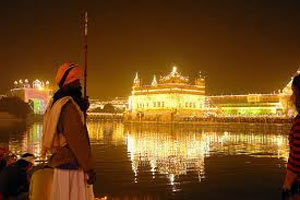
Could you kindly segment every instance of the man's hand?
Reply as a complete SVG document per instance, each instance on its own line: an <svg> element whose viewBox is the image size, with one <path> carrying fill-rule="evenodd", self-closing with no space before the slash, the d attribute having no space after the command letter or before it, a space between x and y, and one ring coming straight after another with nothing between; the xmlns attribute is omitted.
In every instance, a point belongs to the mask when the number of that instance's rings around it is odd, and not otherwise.
<svg viewBox="0 0 300 200"><path fill-rule="evenodd" d="M296 174L289 170L287 170L287 171L284 182L283 186L283 190L288 191L290 191L293 183L294 183L297 177L297 174Z"/></svg>

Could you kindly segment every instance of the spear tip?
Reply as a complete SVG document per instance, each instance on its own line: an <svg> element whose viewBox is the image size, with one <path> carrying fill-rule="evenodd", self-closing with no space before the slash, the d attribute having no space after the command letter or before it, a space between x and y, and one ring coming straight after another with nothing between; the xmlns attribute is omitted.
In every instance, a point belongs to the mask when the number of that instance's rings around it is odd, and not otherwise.
<svg viewBox="0 0 300 200"><path fill-rule="evenodd" d="M89 34L88 33L88 13L89 12L85 11L85 35Z"/></svg>

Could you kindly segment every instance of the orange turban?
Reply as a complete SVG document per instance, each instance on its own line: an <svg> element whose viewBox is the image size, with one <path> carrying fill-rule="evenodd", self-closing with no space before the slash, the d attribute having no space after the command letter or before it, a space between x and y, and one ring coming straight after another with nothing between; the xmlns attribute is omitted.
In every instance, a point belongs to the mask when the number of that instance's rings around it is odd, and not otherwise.
<svg viewBox="0 0 300 200"><path fill-rule="evenodd" d="M81 69L78 65L71 63L64 63L64 64L60 66L57 72L55 79L56 83L60 86L60 84L62 84L61 86L67 85L68 84L76 80L81 78L82 74L82 70ZM61 83L63 77L64 79L63 83Z"/></svg>

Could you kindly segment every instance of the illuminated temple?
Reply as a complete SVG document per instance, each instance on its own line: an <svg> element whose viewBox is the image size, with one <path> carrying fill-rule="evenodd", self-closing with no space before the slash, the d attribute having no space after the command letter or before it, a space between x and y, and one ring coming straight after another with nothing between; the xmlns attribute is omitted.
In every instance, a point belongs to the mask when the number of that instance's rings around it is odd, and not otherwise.
<svg viewBox="0 0 300 200"><path fill-rule="evenodd" d="M167 76L161 76L159 79L154 75L153 79L151 84L142 84L137 72L133 82L132 92L128 102L128 109L125 115L125 119L130 120L147 120L168 121L179 120L184 118L218 116L245 116L249 117L254 116L270 116L285 117L294 113L289 101L290 95L292 94L290 81L285 88L275 93L265 94L229 95L224 95L212 96L206 95L205 88L205 79L199 72L199 76L192 80L188 77L183 76L178 72L176 67L173 67L172 71ZM300 70L298 70L296 74L300 74Z"/></svg>

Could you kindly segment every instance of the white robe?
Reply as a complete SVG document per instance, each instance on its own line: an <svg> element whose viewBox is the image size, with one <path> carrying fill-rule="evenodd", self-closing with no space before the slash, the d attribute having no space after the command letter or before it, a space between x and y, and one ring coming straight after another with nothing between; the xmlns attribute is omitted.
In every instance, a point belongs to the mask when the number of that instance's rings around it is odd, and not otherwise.
<svg viewBox="0 0 300 200"><path fill-rule="evenodd" d="M51 198L53 200L90 200L94 199L93 186L94 185L88 185L86 179L87 178L83 170L71 170L59 169L55 168L54 171L53 184Z"/></svg>

